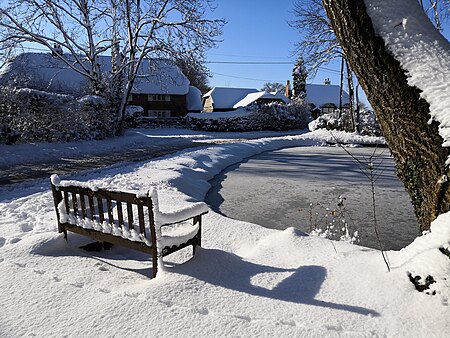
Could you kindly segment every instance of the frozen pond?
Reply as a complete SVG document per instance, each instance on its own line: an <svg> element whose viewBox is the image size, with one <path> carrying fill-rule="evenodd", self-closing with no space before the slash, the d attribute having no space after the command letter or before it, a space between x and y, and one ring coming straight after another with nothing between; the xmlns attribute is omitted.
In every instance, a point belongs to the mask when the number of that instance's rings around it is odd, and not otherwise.
<svg viewBox="0 0 450 338"><path fill-rule="evenodd" d="M269 228L284 229L292 226L309 233L311 224L318 224L325 229L329 224L340 222L345 219L352 233L357 229L359 236L359 245L378 248L372 218L372 197L370 180L361 172L356 161L340 147L298 147L263 153L235 166L230 167L211 181L213 186L207 196L206 201L214 209L229 217L258 224ZM395 175L394 162L387 148L347 148L350 153L363 163L368 163L368 159L373 155L374 173L377 179L375 183L375 195L380 236L384 249L399 249L410 243L419 233L412 206L403 185ZM338 208L339 196L345 197L344 207ZM342 210L345 216L339 216Z"/></svg>

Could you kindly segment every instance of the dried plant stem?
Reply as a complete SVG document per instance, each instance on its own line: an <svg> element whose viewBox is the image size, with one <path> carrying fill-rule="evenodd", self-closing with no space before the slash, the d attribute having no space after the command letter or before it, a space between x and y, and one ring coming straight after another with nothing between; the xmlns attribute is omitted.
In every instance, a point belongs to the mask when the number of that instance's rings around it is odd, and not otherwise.
<svg viewBox="0 0 450 338"><path fill-rule="evenodd" d="M370 157L364 162L357 158L352 154L344 147L339 142L330 130L331 137L332 136L340 148L341 147L358 165L359 170L368 178L371 184L372 206L372 220L376 237L381 254L389 272L391 271L389 261L386 253L383 248L379 234L378 224L376 214L376 206L375 185L376 178L374 172L373 158L375 157L376 148Z"/></svg>

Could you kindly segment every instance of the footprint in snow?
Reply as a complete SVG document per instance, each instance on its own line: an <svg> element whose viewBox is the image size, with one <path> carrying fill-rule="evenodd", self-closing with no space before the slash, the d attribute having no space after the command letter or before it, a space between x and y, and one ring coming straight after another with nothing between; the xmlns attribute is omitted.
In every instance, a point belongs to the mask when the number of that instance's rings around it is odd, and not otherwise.
<svg viewBox="0 0 450 338"><path fill-rule="evenodd" d="M24 224L20 225L20 228L22 232L29 232L33 230L33 227L27 224Z"/></svg>
<svg viewBox="0 0 450 338"><path fill-rule="evenodd" d="M15 244L21 241L21 238L15 237L16 238L12 238L8 240L8 244Z"/></svg>
<svg viewBox="0 0 450 338"><path fill-rule="evenodd" d="M85 284L84 282L75 282L71 283L68 283L71 285L78 288L82 288L86 285Z"/></svg>
<svg viewBox="0 0 450 338"><path fill-rule="evenodd" d="M0 237L0 247L1 247L6 243L6 239L2 237Z"/></svg>
<svg viewBox="0 0 450 338"><path fill-rule="evenodd" d="M103 288L100 288L97 290L103 293L111 293L111 290Z"/></svg>
<svg viewBox="0 0 450 338"><path fill-rule="evenodd" d="M195 311L200 314L203 315L207 315L209 314L209 310L205 308L201 308L201 309L196 308Z"/></svg>

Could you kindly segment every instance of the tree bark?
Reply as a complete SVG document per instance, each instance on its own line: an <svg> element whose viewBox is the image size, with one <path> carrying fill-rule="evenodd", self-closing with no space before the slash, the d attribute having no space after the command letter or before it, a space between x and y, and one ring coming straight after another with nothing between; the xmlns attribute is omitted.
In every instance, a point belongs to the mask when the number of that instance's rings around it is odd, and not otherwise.
<svg viewBox="0 0 450 338"><path fill-rule="evenodd" d="M395 159L397 174L404 184L410 196L421 231L429 229L431 222L440 214L450 210L450 195L449 182L442 182L441 178L448 173L445 162L450 152L448 148L442 148L443 141L438 132L438 125L435 121L429 125L430 111L429 104L421 98L419 89L408 85L406 75L400 64L388 50L382 38L376 35L370 18L367 13L364 1L358 0L323 0L324 6L338 40L359 81L376 113L388 145Z"/></svg>

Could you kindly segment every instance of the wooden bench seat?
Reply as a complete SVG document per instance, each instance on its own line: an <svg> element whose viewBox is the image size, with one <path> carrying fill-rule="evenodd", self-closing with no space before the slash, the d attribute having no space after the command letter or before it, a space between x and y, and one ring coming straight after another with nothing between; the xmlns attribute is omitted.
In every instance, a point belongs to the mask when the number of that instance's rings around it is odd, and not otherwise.
<svg viewBox="0 0 450 338"><path fill-rule="evenodd" d="M67 181L61 181L57 175L51 175L51 187L56 210L59 233L64 233L66 240L68 231L93 238L99 241L108 242L150 254L152 256L153 278L157 275L158 265L158 259L168 255L192 244L194 255L196 246L201 246L201 236L202 216L208 212L207 207L204 203L196 203L195 207L180 210L169 215L160 213L156 190L148 193L144 196L137 195L133 193L96 188L92 188L81 182ZM155 219L155 215L160 216L161 220Z"/></svg>

